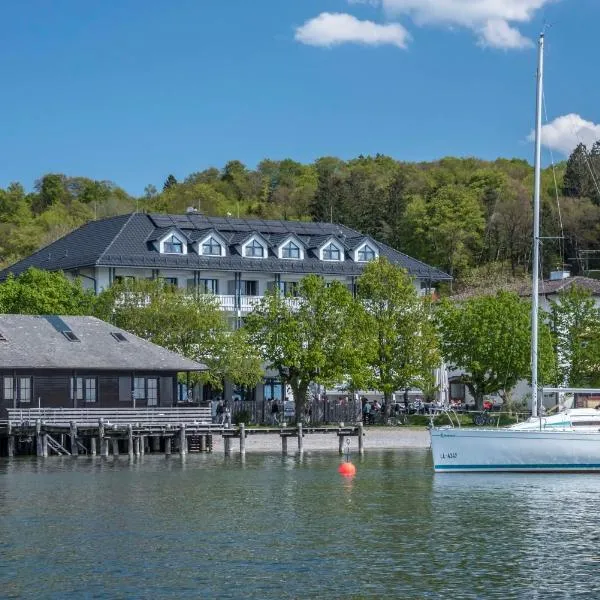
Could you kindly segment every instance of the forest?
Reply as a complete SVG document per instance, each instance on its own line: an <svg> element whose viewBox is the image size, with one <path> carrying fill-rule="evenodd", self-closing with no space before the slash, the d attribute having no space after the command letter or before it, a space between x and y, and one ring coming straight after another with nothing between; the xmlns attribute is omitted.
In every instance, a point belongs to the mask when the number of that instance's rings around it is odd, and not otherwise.
<svg viewBox="0 0 600 600"><path fill-rule="evenodd" d="M386 155L362 156L347 161L325 156L305 165L291 159L277 160L264 159L253 169L234 159L221 168L209 168L189 175L181 181L168 174L161 189L148 184L142 197L133 197L115 183L53 173L40 176L30 193L17 181L0 190L0 266L7 266L90 220L134 211L182 213L190 206L208 215L256 218L331 221L350 226L412 256L448 271L455 279L454 290L510 281L525 277L530 267L533 167L522 159L498 159L494 161L449 157L433 162L416 163L400 162ZM598 266L584 258L600 250L600 189L600 141L592 147L578 146L568 160L543 170L542 179L543 272L565 267L576 275Z"/></svg>

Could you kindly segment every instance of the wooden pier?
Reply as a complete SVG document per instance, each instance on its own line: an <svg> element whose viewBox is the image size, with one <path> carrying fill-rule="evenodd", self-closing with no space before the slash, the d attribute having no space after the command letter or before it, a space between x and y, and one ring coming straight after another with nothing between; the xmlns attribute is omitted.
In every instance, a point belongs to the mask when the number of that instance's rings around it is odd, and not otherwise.
<svg viewBox="0 0 600 600"><path fill-rule="evenodd" d="M149 453L179 454L184 455L190 452L212 452L214 435L222 435L225 455L231 454L234 439L239 445L240 455L246 454L246 440L249 435L280 435L282 455L288 455L288 440L296 437L299 454L304 451L304 439L306 435L319 434L337 435L339 454L343 453L345 439L357 436L359 453L364 453L363 424L313 427L301 423L293 427L249 427L244 424L237 426L226 426L212 423L211 414L209 407L189 408L117 409L50 409L46 408L30 409L8 409L8 420L0 423L0 454L10 457L20 454L34 454L40 457L52 455L99 455L103 457L125 455L131 458Z"/></svg>

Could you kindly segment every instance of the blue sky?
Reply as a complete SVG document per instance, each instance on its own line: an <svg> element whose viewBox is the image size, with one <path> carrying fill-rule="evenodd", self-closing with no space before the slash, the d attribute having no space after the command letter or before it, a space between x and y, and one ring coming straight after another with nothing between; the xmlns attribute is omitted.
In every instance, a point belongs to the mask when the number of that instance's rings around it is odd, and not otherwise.
<svg viewBox="0 0 600 600"><path fill-rule="evenodd" d="M600 2L593 0L106 0L21 0L1 3L0 70L3 84L0 96L0 187L16 180L31 188L36 178L49 171L111 180L136 195L149 183L160 186L170 172L180 179L193 172L237 158L253 168L262 158L292 158L305 162L327 154L348 158L363 154L386 153L400 160L430 160L448 155L532 158L532 144L526 141L534 120L535 50L533 43L545 20L553 25L547 35L546 99L549 107L546 140L560 159L579 138L589 143L600 135L600 88L597 76L597 28L600 21Z"/></svg>

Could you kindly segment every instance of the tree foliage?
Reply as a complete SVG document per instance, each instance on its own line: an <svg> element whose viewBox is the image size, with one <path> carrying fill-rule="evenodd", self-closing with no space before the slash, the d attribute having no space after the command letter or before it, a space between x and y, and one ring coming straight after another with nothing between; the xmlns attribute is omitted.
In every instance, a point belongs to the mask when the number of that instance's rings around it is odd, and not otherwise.
<svg viewBox="0 0 600 600"><path fill-rule="evenodd" d="M442 353L450 368L465 370L463 380L481 409L484 396L497 393L504 399L519 380L530 380L531 372L530 364L531 342L530 305L515 294L502 291L494 296L485 296L469 299L461 303L442 302L436 314L442 341ZM551 383L555 381L556 375L553 347L550 330L540 317L538 341L538 375L541 383Z"/></svg>
<svg viewBox="0 0 600 600"><path fill-rule="evenodd" d="M50 272L31 268L16 277L10 275L0 286L0 313L40 315L91 315L94 310L96 298L93 292L84 290L80 280L70 280L60 272Z"/></svg>
<svg viewBox="0 0 600 600"><path fill-rule="evenodd" d="M429 300L419 297L412 279L401 269L392 264L383 257L370 263L358 281L358 296L363 308L361 330L362 353L366 368L366 375L361 382L361 389L375 389L383 392L386 402L386 410L389 414L392 393L398 390L410 388L429 389L433 387L433 371L440 364L439 344Z"/></svg>
<svg viewBox="0 0 600 600"><path fill-rule="evenodd" d="M268 293L252 313L247 316L244 326L251 344L260 350L263 359L268 366L278 371L282 379L291 386L296 404L296 419L302 419L309 386L313 382L330 385L350 379L356 368L357 352L356 343L356 305L350 292L341 283L335 282L328 286L322 278L315 275L309 275L298 284L298 298L284 297L276 291Z"/></svg>
<svg viewBox="0 0 600 600"><path fill-rule="evenodd" d="M600 337L600 312L589 291L577 286L572 286L559 294L557 300L551 302L549 318L553 332L557 362L558 380L561 385L568 387L578 387L595 386L600 384L600 345L597 341Z"/></svg>
<svg viewBox="0 0 600 600"><path fill-rule="evenodd" d="M98 315L106 320L112 320L114 324L143 338L208 366L208 372L197 374L197 380L208 383L220 390L225 378L241 385L253 386L257 384L262 375L259 359L246 342L244 334L231 331L225 314L212 295L189 295L158 280L136 280L115 285L100 295L98 301Z"/></svg>

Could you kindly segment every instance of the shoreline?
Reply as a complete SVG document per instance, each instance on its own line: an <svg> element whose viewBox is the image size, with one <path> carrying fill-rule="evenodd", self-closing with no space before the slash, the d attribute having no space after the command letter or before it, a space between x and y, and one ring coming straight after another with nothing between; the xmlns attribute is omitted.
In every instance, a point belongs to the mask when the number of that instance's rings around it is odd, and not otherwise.
<svg viewBox="0 0 600 600"><path fill-rule="evenodd" d="M370 450L411 449L425 449L430 447L429 431L423 428L381 427L364 427L365 434L363 439L365 453ZM246 453L265 452L281 452L281 437L276 434L249 434L246 438ZM307 433L304 437L304 451L339 451L338 436L333 434ZM213 435L213 453L224 453L224 443L221 435ZM296 438L289 438L288 443L288 455L296 454L298 451ZM350 441L350 450L354 452L358 451L358 441L356 437L347 437ZM239 440L233 439L231 446L232 454L239 454Z"/></svg>

